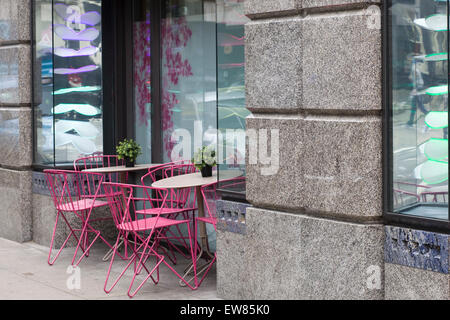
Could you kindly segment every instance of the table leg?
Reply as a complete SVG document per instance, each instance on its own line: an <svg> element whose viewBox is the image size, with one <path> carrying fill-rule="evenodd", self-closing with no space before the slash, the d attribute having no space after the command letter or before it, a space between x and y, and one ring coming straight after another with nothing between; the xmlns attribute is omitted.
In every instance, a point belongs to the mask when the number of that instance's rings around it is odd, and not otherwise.
<svg viewBox="0 0 450 320"><path fill-rule="evenodd" d="M124 249L125 254L125 258L128 259L128 250L127 245L124 240L123 238L119 243L118 242L117 248L113 249L115 248L110 249L105 255L102 260L106 262L107 261L112 257L114 250L119 250L120 247L124 245L125 245L125 251ZM128 173L126 172L120 172L119 175L119 182L124 184L128 183Z"/></svg>
<svg viewBox="0 0 450 320"><path fill-rule="evenodd" d="M207 260L210 260L214 258L214 255L210 252L206 227L206 223L199 221L197 223L201 240L200 243L200 252L198 255L195 251L195 260L187 268L183 277L188 283L192 282L195 278L195 274L191 279L187 279L188 275L193 273L194 262L196 265L198 261L203 258ZM203 196L201 192L201 187L196 187L197 201L198 213L198 217L205 217L204 206L204 201ZM197 267L197 277L207 270L210 264L208 263L200 267ZM184 287L187 285L181 280L179 281L180 286ZM197 241L195 237L192 242ZM195 219L195 215L193 215L193 219ZM196 234L194 229L193 234ZM194 227L195 229L195 221L194 223Z"/></svg>

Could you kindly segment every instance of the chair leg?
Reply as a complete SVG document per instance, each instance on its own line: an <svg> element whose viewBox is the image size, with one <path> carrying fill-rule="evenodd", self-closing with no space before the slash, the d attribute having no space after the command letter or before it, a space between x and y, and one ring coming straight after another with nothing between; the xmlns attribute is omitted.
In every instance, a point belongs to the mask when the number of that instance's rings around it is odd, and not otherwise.
<svg viewBox="0 0 450 320"><path fill-rule="evenodd" d="M148 236L144 244L144 248L140 258L138 268L136 269L129 287L128 293L128 297L133 298L147 281L150 277L156 285L159 280L159 267L162 262L165 262L164 257L159 255L154 249L155 243L150 247L148 245L150 241L151 236ZM146 278L140 283L136 290L132 291L133 286L137 275L139 274L141 264L145 269L145 263L150 255L154 255L158 260L155 266L150 272L147 269L148 274ZM155 271L157 272L157 281L154 280L152 276ZM147 257L146 254L147 248L149 252Z"/></svg>
<svg viewBox="0 0 450 320"><path fill-rule="evenodd" d="M132 245L128 243L128 245L133 251L133 255L128 259L129 261L128 263L121 273L114 282L112 286L108 289L107 287L112 267L116 254L118 254L118 250L114 250L111 258L109 267L107 275L105 282L104 289L105 293L109 294L113 289L125 273L129 268L135 261L138 256L138 252L143 245L143 244L139 247L135 249ZM125 234L119 233L114 247L115 249L122 238L123 238L126 244L128 241ZM143 265L143 268L149 273L151 272ZM158 282L159 280L159 272L158 274Z"/></svg>
<svg viewBox="0 0 450 320"><path fill-rule="evenodd" d="M213 259L208 263L200 267L197 266L197 264L201 259L201 255L202 257L203 250L200 250L200 252L198 255L198 243L197 239L198 233L198 222L196 218L194 221L194 228L195 232L194 235L194 239L195 243L193 253L193 264L185 273L185 274L189 274L193 268L194 275L193 279L191 279L187 282L191 282L194 278L196 280L195 284L197 288L200 287L200 286L206 277L216 260L217 255L215 254ZM199 282L198 277L202 274L204 275L202 277Z"/></svg>
<svg viewBox="0 0 450 320"><path fill-rule="evenodd" d="M76 230L73 229L66 218L62 212L58 211L57 214L53 231L50 247L48 259L48 263L50 266L54 265L54 264L67 244L72 235L73 235L78 243L79 239L76 237L75 232ZM59 250L55 257L52 260L52 255L54 242L57 228L60 216L62 216L66 224L69 228L70 232L68 236Z"/></svg>
<svg viewBox="0 0 450 320"><path fill-rule="evenodd" d="M104 286L104 289L105 293L109 294L116 285L123 275L127 269L124 270L115 281L112 286L108 289L107 287L110 275L111 270L113 265L117 250L118 250L118 245L122 237L122 235L120 232L117 238L116 243L114 247L115 248L113 251L108 270L107 275Z"/></svg>
<svg viewBox="0 0 450 320"><path fill-rule="evenodd" d="M217 255L215 253L214 257L210 263L202 267L201 270L197 273L201 274L203 271L204 273L201 279L198 283L198 286L199 288L206 277L213 265L216 261L216 259ZM205 271L204 267L208 266L206 270Z"/></svg>
<svg viewBox="0 0 450 320"><path fill-rule="evenodd" d="M194 286L190 285L190 281L188 281L182 276L171 266L164 259L163 262L179 279L180 279L182 283L190 288L190 289L195 290L198 288L197 278L195 275L194 280ZM191 256L193 263L192 267L194 271L194 275L198 274L197 273L196 263L194 262L196 258L196 255L192 249L192 237L191 228L188 222L187 225L189 238L189 242L191 250ZM195 230L194 233L195 235Z"/></svg>

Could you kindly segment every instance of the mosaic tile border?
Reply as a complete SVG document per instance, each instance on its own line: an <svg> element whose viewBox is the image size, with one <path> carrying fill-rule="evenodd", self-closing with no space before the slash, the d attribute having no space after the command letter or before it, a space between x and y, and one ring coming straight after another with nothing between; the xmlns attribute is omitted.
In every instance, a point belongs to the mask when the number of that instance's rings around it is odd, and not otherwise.
<svg viewBox="0 0 450 320"><path fill-rule="evenodd" d="M450 236L448 235L406 228L387 226L385 228L385 262L395 264L446 274L449 274L449 246Z"/></svg>
<svg viewBox="0 0 450 320"><path fill-rule="evenodd" d="M243 203L221 200L217 200L216 206L218 221L217 228L221 231L236 233L245 235L247 230L246 223L246 209L251 206Z"/></svg>

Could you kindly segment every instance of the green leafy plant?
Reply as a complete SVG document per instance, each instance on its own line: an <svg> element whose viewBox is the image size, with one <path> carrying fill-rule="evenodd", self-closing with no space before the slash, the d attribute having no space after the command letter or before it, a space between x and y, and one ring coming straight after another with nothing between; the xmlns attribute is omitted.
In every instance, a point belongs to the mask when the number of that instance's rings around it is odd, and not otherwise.
<svg viewBox="0 0 450 320"><path fill-rule="evenodd" d="M195 152L192 162L195 166L196 168L200 170L207 166L215 167L217 165L216 154L214 147L210 146L208 147L204 147L200 148L197 152Z"/></svg>
<svg viewBox="0 0 450 320"><path fill-rule="evenodd" d="M116 150L118 157L119 160L125 160L134 161L136 160L138 156L142 154L142 150L141 146L131 139L126 139L122 141L121 141L117 147Z"/></svg>

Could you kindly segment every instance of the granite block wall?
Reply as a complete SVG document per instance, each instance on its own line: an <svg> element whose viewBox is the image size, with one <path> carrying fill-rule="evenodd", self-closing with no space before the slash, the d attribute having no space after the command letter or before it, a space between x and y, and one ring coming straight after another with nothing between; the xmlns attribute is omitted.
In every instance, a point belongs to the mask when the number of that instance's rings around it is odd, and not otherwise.
<svg viewBox="0 0 450 320"><path fill-rule="evenodd" d="M32 180L31 175L32 153L31 71L31 61L30 0L0 0L0 20L2 24L0 35L0 152L0 211L0 218L4 223L0 224L0 237L20 242L31 241L33 232L32 221Z"/></svg>
<svg viewBox="0 0 450 320"><path fill-rule="evenodd" d="M253 207L247 210L246 221L247 231L245 235L218 230L218 293L223 299L384 299L384 230L382 220L382 65L381 30L370 23L382 17L377 11L367 10L380 7L380 1L337 0L323 1L290 0L268 1L250 1L246 1L246 14L253 20L246 25L246 85L247 107L253 114L246 120L249 139L247 159L247 199ZM279 167L270 174L265 170L269 162L261 158L261 148L278 155ZM257 134L263 129L278 138L278 147Z"/></svg>

